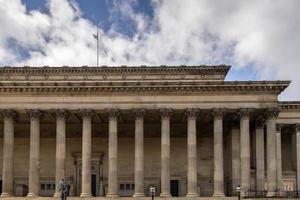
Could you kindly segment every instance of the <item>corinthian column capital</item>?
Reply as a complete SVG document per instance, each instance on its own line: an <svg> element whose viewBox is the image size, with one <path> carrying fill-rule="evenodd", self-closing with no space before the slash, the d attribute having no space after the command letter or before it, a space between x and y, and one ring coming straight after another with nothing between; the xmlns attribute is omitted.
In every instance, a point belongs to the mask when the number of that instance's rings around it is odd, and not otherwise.
<svg viewBox="0 0 300 200"><path fill-rule="evenodd" d="M95 113L93 110L89 109L83 109L79 111L81 112L80 113L82 117L83 118L92 118L92 117Z"/></svg>
<svg viewBox="0 0 300 200"><path fill-rule="evenodd" d="M145 114L145 109L133 109L133 113L134 113L136 119L143 119Z"/></svg>
<svg viewBox="0 0 300 200"><path fill-rule="evenodd" d="M279 109L277 108L269 108L266 113L267 120L268 119L276 119L278 117L279 113Z"/></svg>
<svg viewBox="0 0 300 200"><path fill-rule="evenodd" d="M258 128L263 128L265 124L265 120L262 116L258 116L255 121L255 127Z"/></svg>
<svg viewBox="0 0 300 200"><path fill-rule="evenodd" d="M187 108L185 111L185 115L190 119L196 119L199 114L199 109L195 108Z"/></svg>
<svg viewBox="0 0 300 200"><path fill-rule="evenodd" d="M277 132L281 132L281 130L283 126L283 124L277 123L276 126L276 130Z"/></svg>
<svg viewBox="0 0 300 200"><path fill-rule="evenodd" d="M43 115L41 111L37 109L31 109L27 110L27 113L31 119L40 120Z"/></svg>
<svg viewBox="0 0 300 200"><path fill-rule="evenodd" d="M60 109L56 110L55 114L56 112L56 117L60 119L64 119L68 116L68 112L64 109Z"/></svg>
<svg viewBox="0 0 300 200"><path fill-rule="evenodd" d="M211 113L213 117L218 119L222 119L226 111L226 109L224 108L213 108L211 112Z"/></svg>
<svg viewBox="0 0 300 200"><path fill-rule="evenodd" d="M239 110L239 115L241 118L244 117L249 117L250 115L253 111L253 109L251 108L243 108Z"/></svg>
<svg viewBox="0 0 300 200"><path fill-rule="evenodd" d="M162 108L158 111L160 111L161 116L163 119L170 118L172 114L173 110L170 108Z"/></svg>
<svg viewBox="0 0 300 200"><path fill-rule="evenodd" d="M111 119L118 119L120 116L120 111L118 109L114 109L110 108L111 109L106 109L106 112L110 120Z"/></svg>
<svg viewBox="0 0 300 200"><path fill-rule="evenodd" d="M17 114L14 110L10 109L5 109L0 111L2 116L5 118L9 119L10 118L15 119L17 115Z"/></svg>

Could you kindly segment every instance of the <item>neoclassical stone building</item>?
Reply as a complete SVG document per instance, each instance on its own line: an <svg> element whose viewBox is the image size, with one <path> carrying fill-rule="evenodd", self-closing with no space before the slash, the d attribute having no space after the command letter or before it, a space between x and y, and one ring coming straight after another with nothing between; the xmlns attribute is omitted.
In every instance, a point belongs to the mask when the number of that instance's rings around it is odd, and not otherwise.
<svg viewBox="0 0 300 200"><path fill-rule="evenodd" d="M289 85L290 81L224 81L230 66L173 66L103 67L0 67L0 107L2 115L0 137L0 168L2 187L1 196L59 196L58 182L64 176L69 186L70 196L105 196L109 197L124 196L149 196L149 187L155 187L157 196L233 196L237 186L241 185L243 192L251 190L267 192L266 196L273 196L279 191L300 190L300 102L279 102L277 97Z"/></svg>

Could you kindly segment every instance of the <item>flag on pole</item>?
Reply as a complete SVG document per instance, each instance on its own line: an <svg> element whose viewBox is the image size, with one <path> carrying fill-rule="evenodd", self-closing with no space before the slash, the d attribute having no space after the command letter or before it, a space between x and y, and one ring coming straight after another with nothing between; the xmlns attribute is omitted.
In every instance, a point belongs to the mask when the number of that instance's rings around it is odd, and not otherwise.
<svg viewBox="0 0 300 200"><path fill-rule="evenodd" d="M96 34L93 34L94 39L98 40L98 32L96 36Z"/></svg>

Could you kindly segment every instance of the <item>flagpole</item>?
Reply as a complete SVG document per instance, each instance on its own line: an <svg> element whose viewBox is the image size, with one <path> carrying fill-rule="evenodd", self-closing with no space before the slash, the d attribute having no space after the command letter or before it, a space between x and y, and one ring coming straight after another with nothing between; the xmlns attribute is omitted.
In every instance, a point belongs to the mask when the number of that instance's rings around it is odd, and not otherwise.
<svg viewBox="0 0 300 200"><path fill-rule="evenodd" d="M99 35L98 26L97 29L97 68L99 65Z"/></svg>

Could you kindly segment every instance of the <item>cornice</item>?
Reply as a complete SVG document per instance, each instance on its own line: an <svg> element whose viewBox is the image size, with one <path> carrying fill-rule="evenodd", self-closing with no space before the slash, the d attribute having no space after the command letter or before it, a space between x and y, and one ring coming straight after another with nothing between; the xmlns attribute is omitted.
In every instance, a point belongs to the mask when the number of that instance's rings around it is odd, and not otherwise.
<svg viewBox="0 0 300 200"><path fill-rule="evenodd" d="M191 93L215 93L213 92L222 93L251 93L251 92L268 94L280 94L289 85L290 81L255 81L251 82L247 81L212 81L206 82L200 81L196 82L194 81L184 82L176 81L178 82L158 81L154 82L150 81L138 82L140 81L107 82L95 81L83 82L85 81L77 82L46 82L48 81L40 82L18 82L2 81L0 84L0 93L6 94L13 93L28 93L32 94L37 93L104 93L120 92L157 93L165 92L174 93L182 93L186 92Z"/></svg>
<svg viewBox="0 0 300 200"><path fill-rule="evenodd" d="M283 102L279 102L279 106L281 110L300 110L300 101L287 101Z"/></svg>
<svg viewBox="0 0 300 200"><path fill-rule="evenodd" d="M91 66L73 67L66 66L58 67L52 67L48 66L40 67L31 67L27 66L21 67L14 67L8 66L0 67L0 74L12 74L10 73L17 74L59 74L63 73L68 74L91 74L93 75L98 73L102 74L109 73L109 74L114 73L146 73L151 74L156 73L160 74L164 73L168 74L181 73L185 74L186 73L203 73L207 74L216 73L222 73L226 75L230 69L230 66L223 65L211 66L202 65L194 66L188 66L184 65L176 66L167 66L163 65L157 66L148 66L144 65L138 66L129 66L124 65L120 66L113 66L89 67Z"/></svg>

